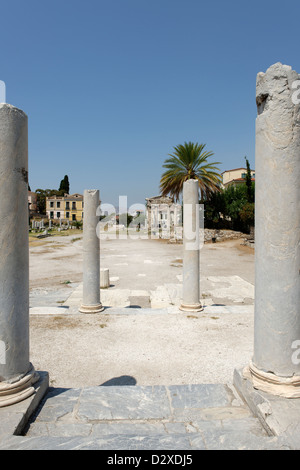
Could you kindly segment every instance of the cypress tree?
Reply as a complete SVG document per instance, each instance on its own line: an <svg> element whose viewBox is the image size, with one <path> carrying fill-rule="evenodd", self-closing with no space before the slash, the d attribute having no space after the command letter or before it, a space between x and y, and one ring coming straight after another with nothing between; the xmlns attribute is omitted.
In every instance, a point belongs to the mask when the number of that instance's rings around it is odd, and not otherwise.
<svg viewBox="0 0 300 470"><path fill-rule="evenodd" d="M252 182L252 177L251 173L250 164L246 156L245 156L247 171L245 179L245 181L247 188L247 198L249 203L253 203L254 201L254 192Z"/></svg>
<svg viewBox="0 0 300 470"><path fill-rule="evenodd" d="M61 180L60 184L59 191L62 191L64 193L69 194L70 187L69 180L67 175L65 175L63 180Z"/></svg>

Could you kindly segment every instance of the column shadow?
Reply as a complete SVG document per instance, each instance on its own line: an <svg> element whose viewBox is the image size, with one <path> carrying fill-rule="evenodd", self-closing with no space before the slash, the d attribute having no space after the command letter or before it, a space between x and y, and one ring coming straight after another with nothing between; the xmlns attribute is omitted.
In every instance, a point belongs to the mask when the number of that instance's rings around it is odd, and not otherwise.
<svg viewBox="0 0 300 470"><path fill-rule="evenodd" d="M135 378L131 376L123 375L124 376L115 377L99 385L100 386L132 386L136 385L137 382Z"/></svg>

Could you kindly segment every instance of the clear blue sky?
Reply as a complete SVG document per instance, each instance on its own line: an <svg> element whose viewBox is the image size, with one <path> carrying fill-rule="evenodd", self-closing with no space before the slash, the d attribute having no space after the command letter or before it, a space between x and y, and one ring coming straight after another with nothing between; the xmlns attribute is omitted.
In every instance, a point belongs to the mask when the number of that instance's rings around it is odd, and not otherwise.
<svg viewBox="0 0 300 470"><path fill-rule="evenodd" d="M245 154L254 168L256 106L255 101L256 74L278 61L290 65L300 74L299 32L300 2L291 0L284 4L276 0L209 0L54 0L1 0L1 46L0 77L6 84L7 102L24 110L29 116L29 181L32 190L58 187L65 174L69 176L72 192L82 193L84 189L100 189L102 202L118 204L118 195L127 195L129 204L144 203L144 199L158 194L163 163L174 146L189 140L206 144L206 149L214 152L214 161L221 162L220 171L245 165Z"/></svg>

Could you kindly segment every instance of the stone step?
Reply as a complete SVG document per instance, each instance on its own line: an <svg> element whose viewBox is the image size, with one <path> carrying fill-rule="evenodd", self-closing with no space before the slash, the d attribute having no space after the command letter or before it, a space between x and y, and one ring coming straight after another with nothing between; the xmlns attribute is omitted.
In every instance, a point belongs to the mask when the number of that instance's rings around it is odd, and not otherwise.
<svg viewBox="0 0 300 470"><path fill-rule="evenodd" d="M214 384L194 384L196 385L142 386L103 386L78 389L60 389L50 388L24 431L24 436L13 436L5 440L0 447L8 449L90 449L123 450L151 450L250 449L277 449L288 448L287 444L279 437L268 436L257 418L252 415L248 408L240 399L232 385Z"/></svg>
<svg viewBox="0 0 300 470"><path fill-rule="evenodd" d="M86 436L61 437L51 436L33 437L13 436L1 442L0 446L0 450L100 450L123 451L176 451L223 450L291 450L282 438L278 437L261 437L247 432L233 431L229 432L221 431L213 431L203 436L197 433L193 434L180 434L164 435L157 434L151 435L109 435L100 437Z"/></svg>

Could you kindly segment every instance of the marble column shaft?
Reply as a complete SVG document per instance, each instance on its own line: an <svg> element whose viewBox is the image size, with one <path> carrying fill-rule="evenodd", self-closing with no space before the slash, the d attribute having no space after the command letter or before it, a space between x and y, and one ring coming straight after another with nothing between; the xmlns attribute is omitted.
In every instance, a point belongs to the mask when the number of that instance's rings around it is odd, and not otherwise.
<svg viewBox="0 0 300 470"><path fill-rule="evenodd" d="M184 311L201 311L202 307L200 301L200 244L199 240L200 222L199 206L198 187L198 180L186 180L183 186L183 271L183 300L180 309Z"/></svg>
<svg viewBox="0 0 300 470"><path fill-rule="evenodd" d="M256 188L255 207L255 306L254 351L251 367L253 373L264 381L287 383L300 386L300 361L293 360L294 346L300 343L300 106L293 103L293 84L300 76L288 66L276 63L265 72L257 75L256 97L258 110L256 126L255 187Z"/></svg>
<svg viewBox="0 0 300 470"><path fill-rule="evenodd" d="M97 216L97 209L100 203L99 194L99 190L84 190L84 210L83 233L83 297L82 304L79 310L83 313L97 313L103 310L103 307L100 301L100 242L96 231L99 220Z"/></svg>
<svg viewBox="0 0 300 470"><path fill-rule="evenodd" d="M5 355L0 364L0 381L13 381L24 375L30 368L29 357L29 252L28 229L28 122L26 114L21 110L7 104L0 104L0 187L1 191L0 204L1 227L0 232L0 299L1 303L0 312L0 340L5 343Z"/></svg>

